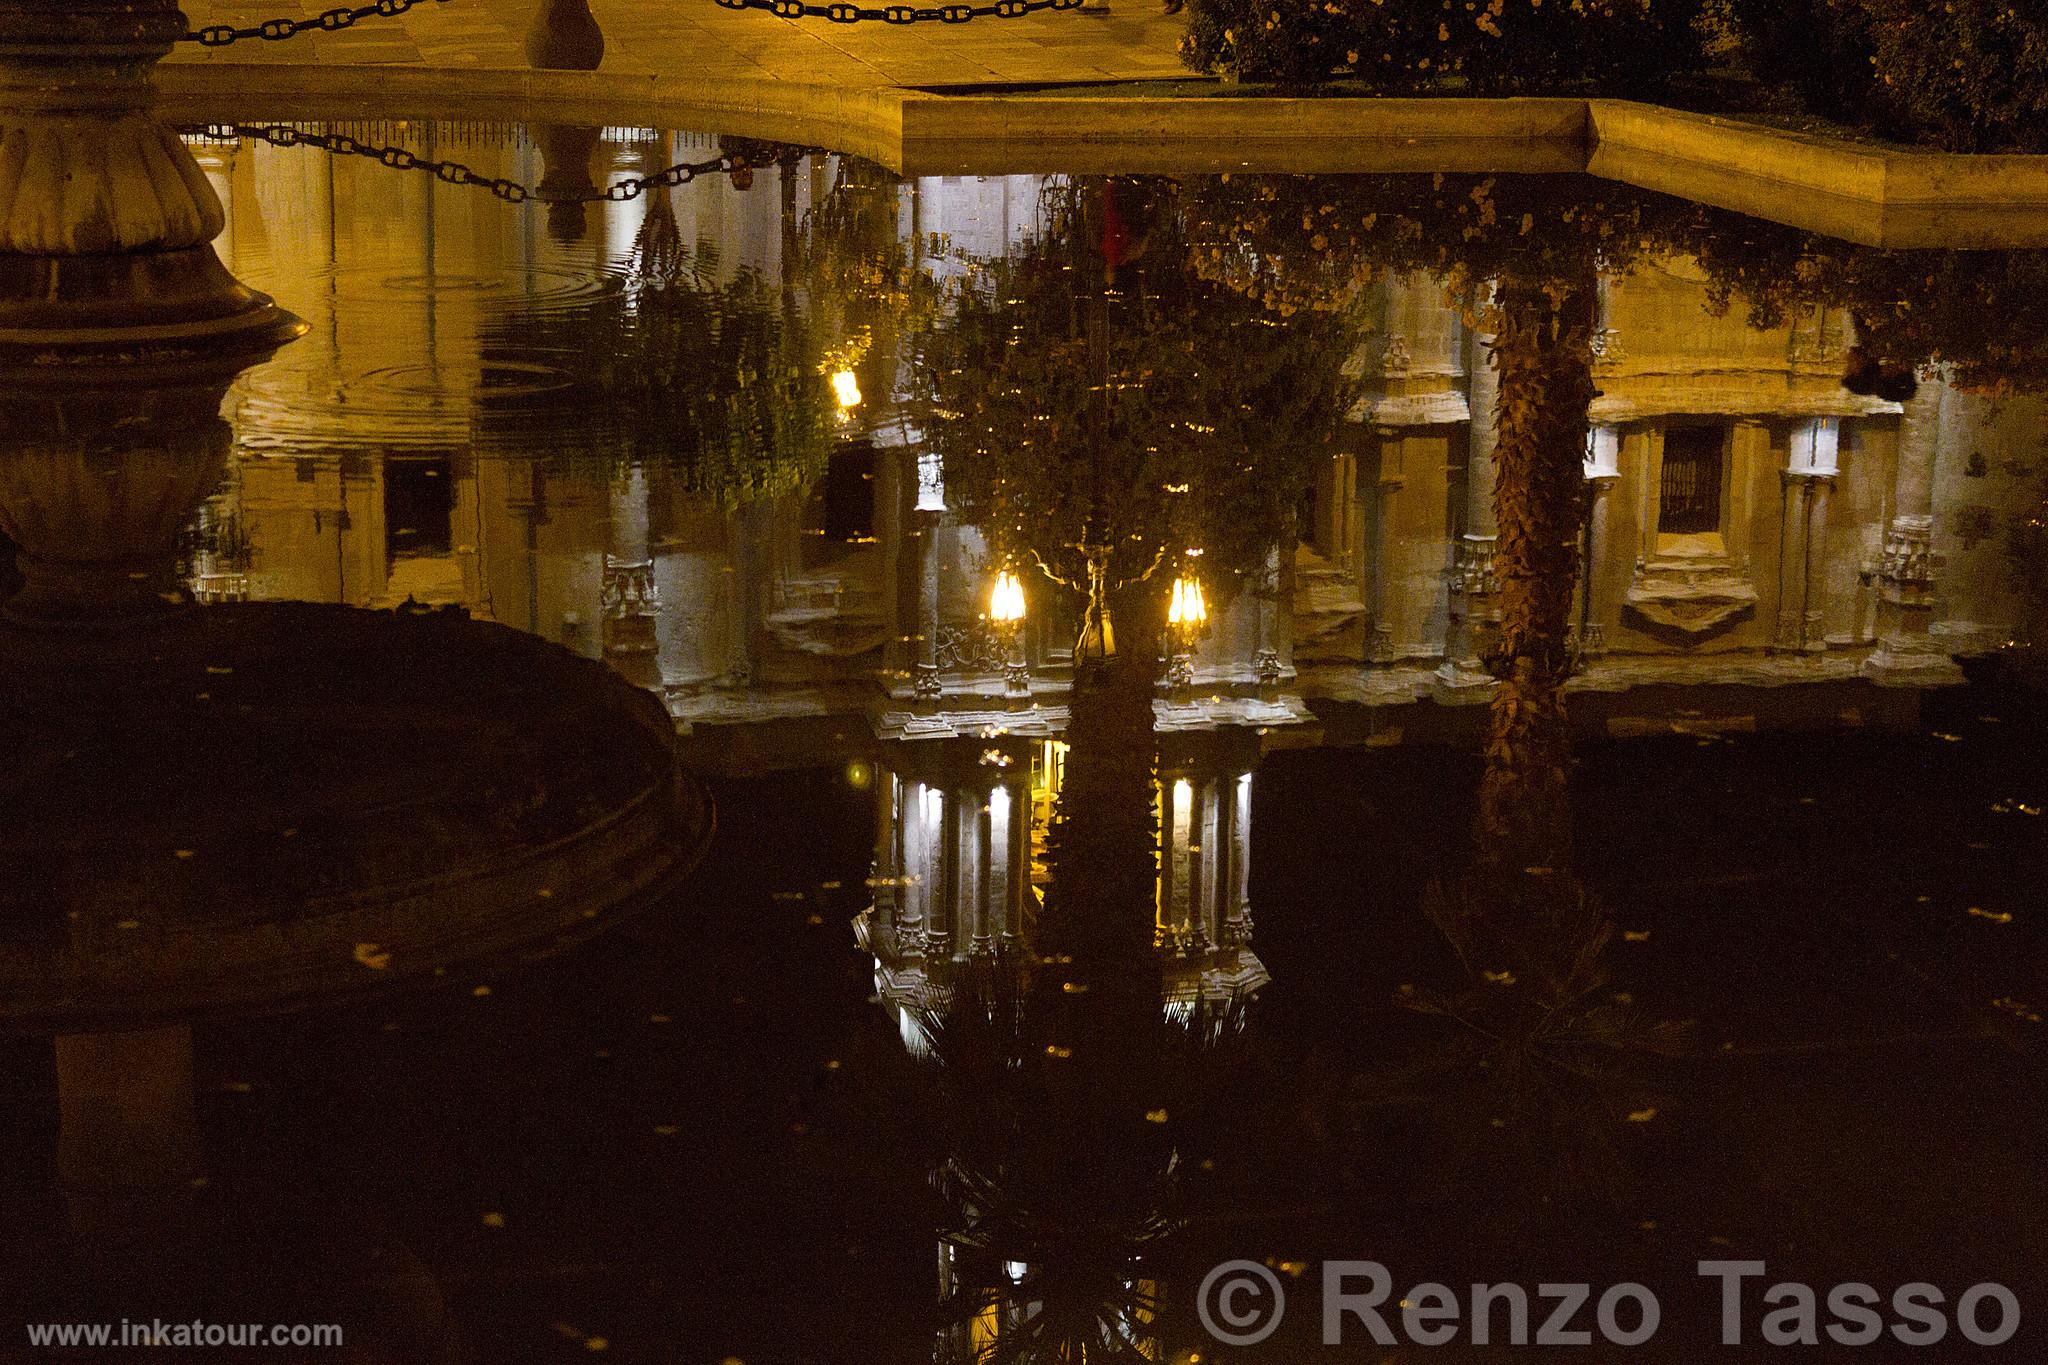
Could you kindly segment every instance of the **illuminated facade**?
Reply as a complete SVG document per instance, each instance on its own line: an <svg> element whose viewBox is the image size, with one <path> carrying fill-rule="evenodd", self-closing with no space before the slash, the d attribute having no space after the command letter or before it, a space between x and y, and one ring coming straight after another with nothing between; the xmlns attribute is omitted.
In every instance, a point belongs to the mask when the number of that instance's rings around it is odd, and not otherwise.
<svg viewBox="0 0 2048 1365"><path fill-rule="evenodd" d="M232 268L315 322L308 340L239 388L239 458L191 537L188 578L203 596L456 604L613 664L666 699L681 728L924 711L935 735L993 707L1063 701L1079 604L1027 571L1021 623L988 620L995 564L981 532L950 507L942 473L897 398L909 385L899 344L879 333L860 359L826 468L801 485L743 499L693 493L662 465L578 458L562 347L601 348L600 333L545 346L504 330L502 319L571 316L586 293L626 289L647 265L650 215L680 243L716 242L704 260L717 278L782 278L792 228L829 189L828 158L758 169L745 187L721 176L600 208L523 215L484 195L350 158L258 144L197 149L230 214L220 249ZM1840 383L1853 325L1844 314L1805 314L1774 330L1708 312L1704 282L1687 261L1665 260L1606 284L1601 299L1575 688L1619 695L1639 685L1873 680L1919 687L1956 677L1952 656L2003 644L2023 617L2003 554L2005 520L2026 495L2023 464L2045 420L2040 400L1970 395L1931 379L1904 405L1848 393ZM1464 703L1488 694L1479 661L1492 614L1492 378L1483 349L1431 280L1395 277L1361 304L1370 391L1302 509L1296 547L1273 549L1271 588L1216 602L1181 664L1182 695L1215 706ZM1040 178L930 178L897 187L897 233L933 275L957 273L1032 229ZM454 129L429 149L518 180L574 178L582 154L594 185L711 150L709 140L637 130ZM381 127L350 130L368 141L426 135Z"/></svg>

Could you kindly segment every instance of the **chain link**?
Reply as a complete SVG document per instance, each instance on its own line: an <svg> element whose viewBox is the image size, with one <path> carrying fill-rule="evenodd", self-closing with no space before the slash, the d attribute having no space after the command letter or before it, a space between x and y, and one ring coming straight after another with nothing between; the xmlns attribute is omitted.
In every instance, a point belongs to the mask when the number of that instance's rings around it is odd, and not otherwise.
<svg viewBox="0 0 2048 1365"><path fill-rule="evenodd" d="M981 4L904 5L868 6L840 0L824 4L801 0L716 0L721 6L738 10L762 10L787 19L814 17L841 23L877 21L900 25L929 21L958 24L980 17L1016 18L1041 11L1078 9L1084 0L1002 0ZM367 4L331 8L312 19L274 18L246 28L217 23L184 34L182 40L217 48L250 38L278 42L309 31L334 32L349 28L365 18L400 16L425 0L376 0Z"/></svg>
<svg viewBox="0 0 2048 1365"><path fill-rule="evenodd" d="M182 35L182 41L195 42L207 47L223 47L245 39L279 41L310 31L334 32L349 28L361 20L374 17L395 17L405 13L423 0L376 0L368 4L331 8L312 19L275 18L253 26L239 28L226 24L209 25ZM448 0L434 0L444 4Z"/></svg>
<svg viewBox="0 0 2048 1365"><path fill-rule="evenodd" d="M1078 9L1084 0L998 0L991 4L954 3L935 6L889 5L879 7L860 5L840 0L825 4L811 3L807 0L716 0L719 5L736 10L759 9L787 19L815 17L848 24L871 19L901 26L928 20L958 25L979 17L1016 18L1041 11Z"/></svg>
<svg viewBox="0 0 2048 1365"><path fill-rule="evenodd" d="M763 165L821 152L820 148L774 145L768 155L751 158L741 153L727 153L699 162L678 164L645 175L627 178L604 188L567 191L533 188L508 179L485 175L458 161L427 159L401 147L368 144L345 135L311 131L287 125L206 124L180 128L181 133L222 141L258 140L281 147L308 146L335 154L362 156L394 169L423 171L448 184L479 188L506 202L578 203L630 201L651 188L682 186L705 174L736 174Z"/></svg>
<svg viewBox="0 0 2048 1365"><path fill-rule="evenodd" d="M866 6L839 0L825 5L802 0L716 0L721 6L737 10L759 9L787 19L814 17L841 23L876 21L904 25L925 21L959 24L980 17L1016 18L1041 11L1079 9L1084 0L1000 0L983 4L904 5ZM400 16L425 0L377 0L368 4L330 8L313 19L275 18L247 28L215 23L187 33L181 39L210 47L224 47L247 38L278 42L309 31L337 32L366 18Z"/></svg>

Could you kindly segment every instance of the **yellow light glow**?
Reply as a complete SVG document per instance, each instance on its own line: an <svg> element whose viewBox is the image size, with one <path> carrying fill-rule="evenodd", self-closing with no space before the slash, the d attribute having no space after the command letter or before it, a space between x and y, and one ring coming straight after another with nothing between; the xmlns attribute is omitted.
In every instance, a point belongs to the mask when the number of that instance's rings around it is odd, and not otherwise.
<svg viewBox="0 0 2048 1365"><path fill-rule="evenodd" d="M1199 580L1191 576L1183 576L1176 579L1172 586L1168 620L1170 625L1193 627L1202 625L1206 619L1206 604Z"/></svg>
<svg viewBox="0 0 2048 1365"><path fill-rule="evenodd" d="M859 405L862 401L862 396L855 373L850 369L840 369L831 376L831 382L838 406L843 410L849 410Z"/></svg>
<svg viewBox="0 0 2048 1365"><path fill-rule="evenodd" d="M1013 571L1006 569L998 573L991 592L989 616L992 621L1003 624L1013 624L1024 619L1026 612L1025 600L1021 583Z"/></svg>

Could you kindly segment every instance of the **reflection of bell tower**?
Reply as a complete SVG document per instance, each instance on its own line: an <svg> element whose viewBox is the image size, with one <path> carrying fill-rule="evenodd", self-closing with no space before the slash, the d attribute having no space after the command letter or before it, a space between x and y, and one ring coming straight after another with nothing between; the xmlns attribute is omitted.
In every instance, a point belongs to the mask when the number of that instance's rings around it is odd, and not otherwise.
<svg viewBox="0 0 2048 1365"><path fill-rule="evenodd" d="M1169 735L1162 738L1159 772L1160 868L1156 935L1163 961L1167 999L1179 1010L1253 991L1270 979L1250 947L1252 926L1248 895L1252 777L1259 755L1256 733L1234 729Z"/></svg>
<svg viewBox="0 0 2048 1365"><path fill-rule="evenodd" d="M989 740L964 738L890 741L880 759L874 905L857 922L864 947L875 956L877 991L916 1049L914 1009L945 1009L954 971L1022 949L1028 954L1045 874L1045 842L1068 751L1062 741L1007 736ZM1262 987L1270 978L1251 948L1252 921L1248 901L1251 784L1260 749L1255 731L1234 729L1163 736L1154 798L1160 815L1155 939L1164 977L1164 1003L1176 1014L1227 1002Z"/></svg>
<svg viewBox="0 0 2048 1365"><path fill-rule="evenodd" d="M859 931L867 948L876 955L878 992L908 1030L916 1027L900 1007L942 1003L949 992L954 965L1008 955L1025 939L1032 894L1033 850L1044 829L1036 813L1051 798L1046 784L1057 781L1049 753L1053 746L1008 739L990 743L963 739L891 744L880 765L874 906L859 920Z"/></svg>

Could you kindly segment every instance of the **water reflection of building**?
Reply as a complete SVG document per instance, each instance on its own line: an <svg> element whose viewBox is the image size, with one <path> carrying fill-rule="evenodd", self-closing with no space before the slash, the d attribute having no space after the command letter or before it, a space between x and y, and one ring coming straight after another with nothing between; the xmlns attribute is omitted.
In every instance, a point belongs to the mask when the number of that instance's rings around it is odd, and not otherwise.
<svg viewBox="0 0 2048 1365"><path fill-rule="evenodd" d="M1062 780L1068 745L1048 732L1043 709L1021 728L1040 732L897 739L883 745L878 784L874 906L860 920L862 942L876 958L877 993L914 1050L923 1048L918 1014L946 1010L956 973L977 964L1007 963L1010 970L1028 970L1033 924L1047 878L1046 839ZM1157 830L1154 938L1163 973L1163 996L1168 1012L1182 1016L1244 997L1270 979L1253 951L1248 885L1252 785L1263 736L1253 727L1201 725L1160 734L1154 797ZM1191 721L1166 710L1157 719L1167 725Z"/></svg>
<svg viewBox="0 0 2048 1365"><path fill-rule="evenodd" d="M1767 682L1856 675L1923 683L1945 677L1948 654L1981 651L2009 638L2017 615L1996 543L2001 509L2019 504L2016 455L2042 424L2039 400L1990 401L1931 380L1905 405L1847 392L1841 383L1854 328L1845 313L1805 313L1780 328L1753 328L1736 311L1712 316L1704 278L1687 261L1667 259L1604 285L1586 460L1590 507L1578 617L1584 688L1655 682ZM1395 279L1369 301L1378 335L1366 358L1374 389L1358 413L1361 453L1335 461L1318 486L1298 568L1295 646L1309 688L1363 659L1376 693L1410 688L1445 699L1471 681L1492 594L1492 420L1495 385L1482 348L1430 280ZM1937 487L1947 515L1935 518Z"/></svg>
<svg viewBox="0 0 2048 1365"><path fill-rule="evenodd" d="M660 466L621 470L558 448L577 414L558 414L543 442L489 415L509 395L544 410L567 366L561 352L483 336L512 307L537 316L618 284L650 212L672 213L683 241L714 240L722 278L748 267L786 286L793 228L830 188L831 158L757 169L748 188L717 176L562 221L359 159L254 144L200 149L230 214L223 250L236 270L315 321L313 336L242 390L242 455L197 536L190 570L204 592L361 603L452 602L612 662L664 696L685 727L931 708L974 715L1004 694L1012 642L986 619L993 560L981 531L950 507L943 477L893 397L906 387L900 354L870 354L859 366L865 401L841 428L828 465L804 486L741 502L693 495ZM1591 506L1577 631L1582 687L1618 695L1643 684L1766 684L1867 678L1918 685L1952 676L1951 658L2009 639L2019 617L2003 555L2003 527L2043 419L2037 399L1994 400L1928 381L1906 405L1848 393L1840 382L1853 326L1844 314L1804 314L1773 330L1709 314L1705 283L1686 261L1665 260L1604 288L1587 470ZM1276 552L1276 587L1221 600L1192 658L1193 695L1401 705L1485 696L1477 666L1491 610L1491 371L1435 282L1409 277L1376 287L1364 302L1370 386L1342 455L1315 482L1292 555ZM896 187L896 233L939 275L1001 250L1033 226L1038 180L929 177ZM564 139L485 127L442 132L385 126L350 130L367 141L399 141L528 183L563 171ZM1020 643L1035 696L1056 708L1064 692L1073 606L1035 580ZM710 150L705 139L612 128L587 141L595 185Z"/></svg>

